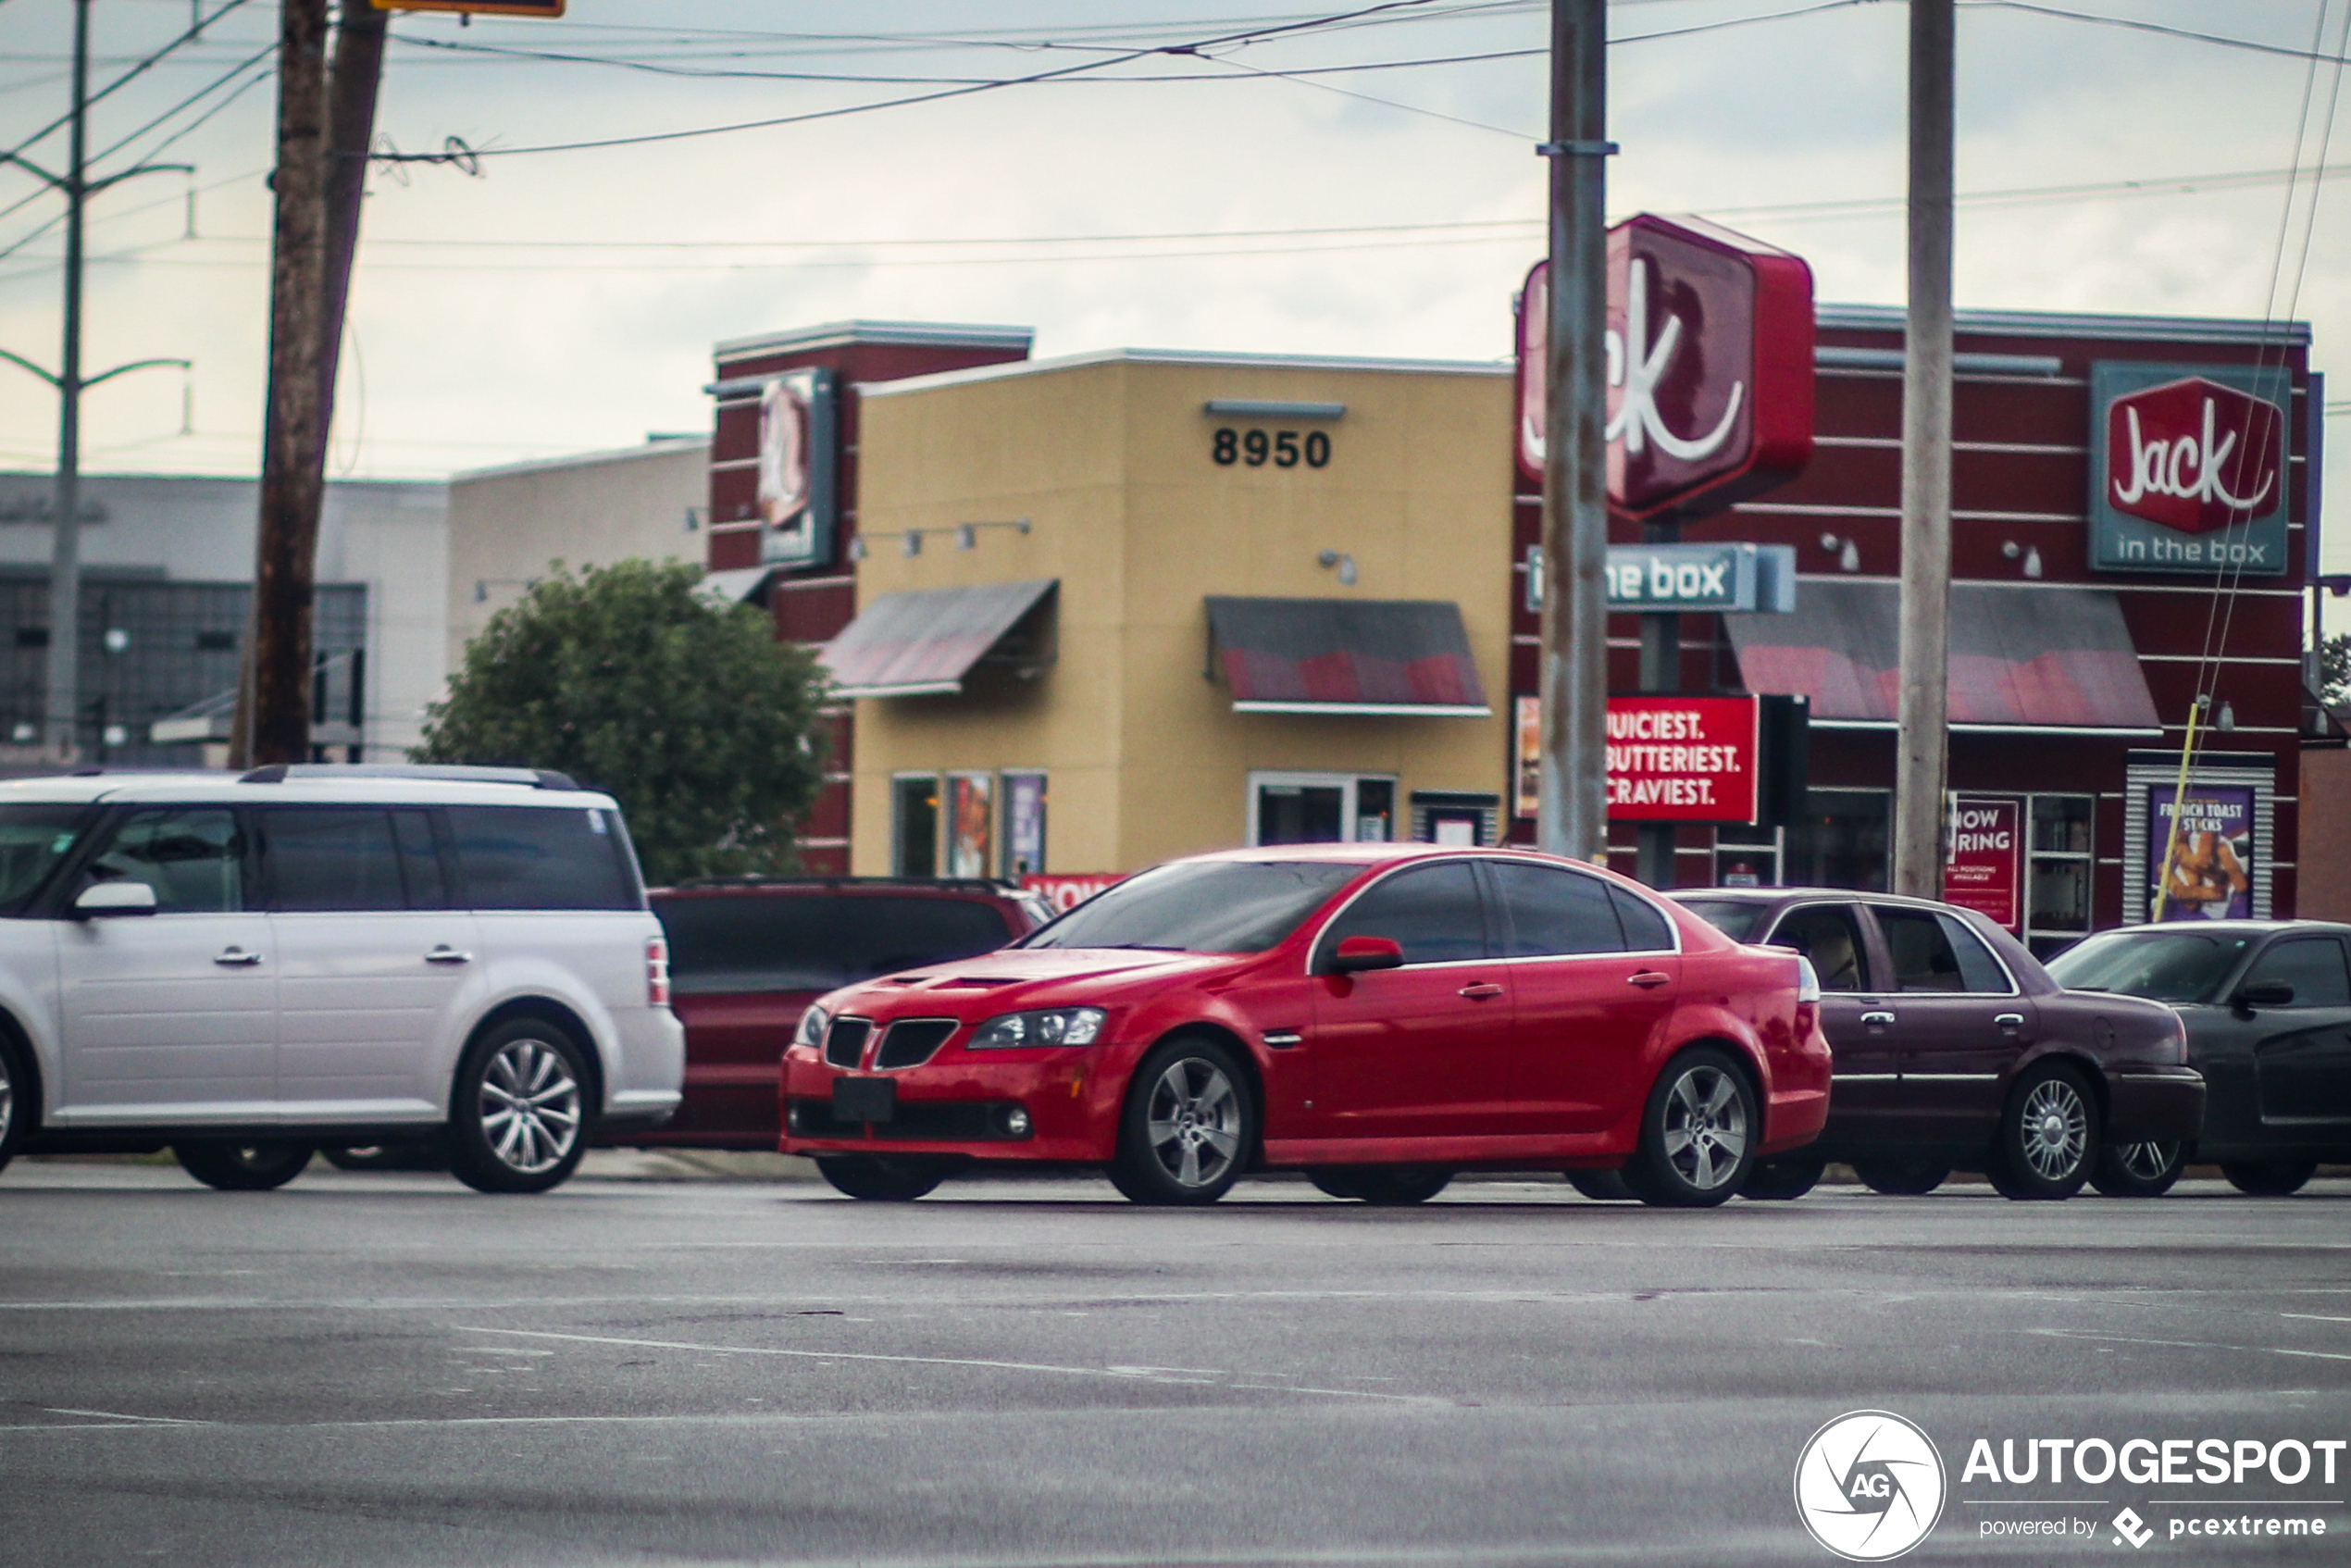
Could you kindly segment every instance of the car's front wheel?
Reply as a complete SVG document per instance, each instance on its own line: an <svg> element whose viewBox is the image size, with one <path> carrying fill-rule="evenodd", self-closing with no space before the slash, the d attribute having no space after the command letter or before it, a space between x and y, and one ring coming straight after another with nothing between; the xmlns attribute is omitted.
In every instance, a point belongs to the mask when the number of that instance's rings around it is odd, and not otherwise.
<svg viewBox="0 0 2351 1568"><path fill-rule="evenodd" d="M2000 1195L2017 1201L2060 1201L2076 1194L2089 1178L2100 1140L2099 1114L2087 1085L2074 1069L2060 1063L2048 1063L2027 1071L2012 1090L2001 1117L1986 1175Z"/></svg>
<svg viewBox="0 0 2351 1568"><path fill-rule="evenodd" d="M1249 1078L1225 1045L1204 1038L1178 1038L1149 1053L1130 1081L1111 1179L1131 1201L1152 1204L1203 1204L1220 1199L1238 1177L1253 1150L1257 1134L1256 1113Z"/></svg>
<svg viewBox="0 0 2351 1568"><path fill-rule="evenodd" d="M1324 1169L1310 1173L1310 1180L1329 1196L1358 1201L1375 1206L1409 1206L1426 1202L1443 1191L1456 1174L1451 1170L1412 1166L1367 1166Z"/></svg>
<svg viewBox="0 0 2351 1568"><path fill-rule="evenodd" d="M1825 1171L1826 1161L1820 1156L1798 1153L1756 1162L1739 1190L1742 1197L1762 1201L1787 1201L1800 1198L1812 1189Z"/></svg>
<svg viewBox="0 0 2351 1568"><path fill-rule="evenodd" d="M815 1161L819 1172L834 1188L853 1199L882 1201L911 1201L922 1198L937 1188L947 1175L947 1167L939 1162L914 1157L877 1156L820 1156Z"/></svg>
<svg viewBox="0 0 2351 1568"><path fill-rule="evenodd" d="M1932 1192L1950 1176L1950 1165L1931 1161L1893 1158L1857 1159L1851 1163L1857 1176L1868 1188L1884 1195L1918 1196Z"/></svg>
<svg viewBox="0 0 2351 1568"><path fill-rule="evenodd" d="M1622 1173L1629 1188L1645 1202L1654 1206L1712 1207L1735 1196L1749 1172L1760 1122L1753 1090L1734 1059L1718 1048L1699 1046L1673 1059L1659 1076L1645 1111L1639 1145Z"/></svg>
<svg viewBox="0 0 2351 1568"><path fill-rule="evenodd" d="M1574 1169L1565 1173L1567 1182L1586 1199L1600 1201L1634 1201L1636 1196L1619 1170Z"/></svg>
<svg viewBox="0 0 2351 1568"><path fill-rule="evenodd" d="M2185 1145L2179 1142L2139 1142L2107 1145L2101 1149L2089 1181L2101 1195L2119 1198L2152 1198L2163 1196L2179 1180L2185 1163Z"/></svg>
<svg viewBox="0 0 2351 1568"><path fill-rule="evenodd" d="M187 1174L206 1185L221 1190L256 1191L275 1189L291 1181L307 1166L314 1151L313 1145L278 1140L249 1142L223 1139L195 1139L174 1144L171 1151Z"/></svg>
<svg viewBox="0 0 2351 1568"><path fill-rule="evenodd" d="M2225 1162L2220 1166L2223 1176L2241 1192L2250 1196L2288 1196L2297 1191L2315 1175L2317 1161L2277 1161L2273 1162Z"/></svg>
<svg viewBox="0 0 2351 1568"><path fill-rule="evenodd" d="M586 1073L583 1052L566 1031L538 1018L518 1018L486 1032L468 1049L457 1074L453 1096L449 1144L450 1168L460 1181L484 1193L530 1193L547 1190L568 1179L585 1152Z"/></svg>
<svg viewBox="0 0 2351 1568"><path fill-rule="evenodd" d="M31 1101L31 1080L14 1040L0 1034L0 1168L5 1168L25 1139L25 1127L31 1118L32 1107Z"/></svg>

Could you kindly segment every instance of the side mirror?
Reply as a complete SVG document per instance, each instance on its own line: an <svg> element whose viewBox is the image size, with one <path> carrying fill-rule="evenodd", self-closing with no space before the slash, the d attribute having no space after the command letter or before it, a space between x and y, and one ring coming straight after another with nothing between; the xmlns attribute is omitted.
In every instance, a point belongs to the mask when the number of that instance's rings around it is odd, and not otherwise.
<svg viewBox="0 0 2351 1568"><path fill-rule="evenodd" d="M1325 966L1326 974L1348 975L1368 971L1401 967L1405 962L1401 946L1391 939L1371 936L1352 936L1341 939L1334 953Z"/></svg>
<svg viewBox="0 0 2351 1568"><path fill-rule="evenodd" d="M2252 983L2241 988L2232 1000L2236 1007L2248 1011L2258 1008L2290 1006L2295 999L2295 990L2290 983L2281 980L2269 980Z"/></svg>
<svg viewBox="0 0 2351 1568"><path fill-rule="evenodd" d="M152 915L156 912L157 901L153 888L146 883L135 881L101 881L85 888L75 899L72 908L75 918L84 918L130 915Z"/></svg>

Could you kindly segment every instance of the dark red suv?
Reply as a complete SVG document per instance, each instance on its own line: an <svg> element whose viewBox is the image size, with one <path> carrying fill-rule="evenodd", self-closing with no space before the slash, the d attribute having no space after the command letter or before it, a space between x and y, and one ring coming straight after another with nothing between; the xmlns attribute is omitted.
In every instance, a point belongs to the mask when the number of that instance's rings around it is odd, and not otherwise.
<svg viewBox="0 0 2351 1568"><path fill-rule="evenodd" d="M778 1085L781 1055L805 1009L823 993L910 967L973 956L996 950L1051 917L1042 901L1008 884L990 881L848 877L712 879L653 891L650 901L667 936L673 1007L685 1026L687 1062L682 1104L668 1124L611 1139L633 1147L677 1146L775 1151L779 1141Z"/></svg>

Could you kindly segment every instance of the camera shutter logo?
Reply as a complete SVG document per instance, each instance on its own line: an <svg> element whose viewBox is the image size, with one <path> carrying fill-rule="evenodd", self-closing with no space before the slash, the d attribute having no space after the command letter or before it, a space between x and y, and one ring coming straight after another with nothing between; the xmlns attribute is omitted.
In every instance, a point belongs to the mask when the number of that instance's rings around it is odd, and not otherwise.
<svg viewBox="0 0 2351 1568"><path fill-rule="evenodd" d="M1816 1541L1832 1553L1852 1562L1883 1562L1912 1549L1934 1529L1947 1500L1947 1475L1937 1450L1921 1427L1890 1412L1864 1411L1845 1413L1819 1429L1804 1446L1795 1472L1795 1497L1800 1520Z"/></svg>

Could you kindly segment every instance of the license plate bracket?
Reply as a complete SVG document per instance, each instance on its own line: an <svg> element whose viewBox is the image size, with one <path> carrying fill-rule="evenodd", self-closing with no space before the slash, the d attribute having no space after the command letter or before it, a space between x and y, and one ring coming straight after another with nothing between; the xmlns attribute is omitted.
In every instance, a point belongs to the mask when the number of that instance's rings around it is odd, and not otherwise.
<svg viewBox="0 0 2351 1568"><path fill-rule="evenodd" d="M891 1078L875 1076L844 1076L833 1080L831 1111L834 1121L870 1124L888 1124L895 1121L897 1083Z"/></svg>

